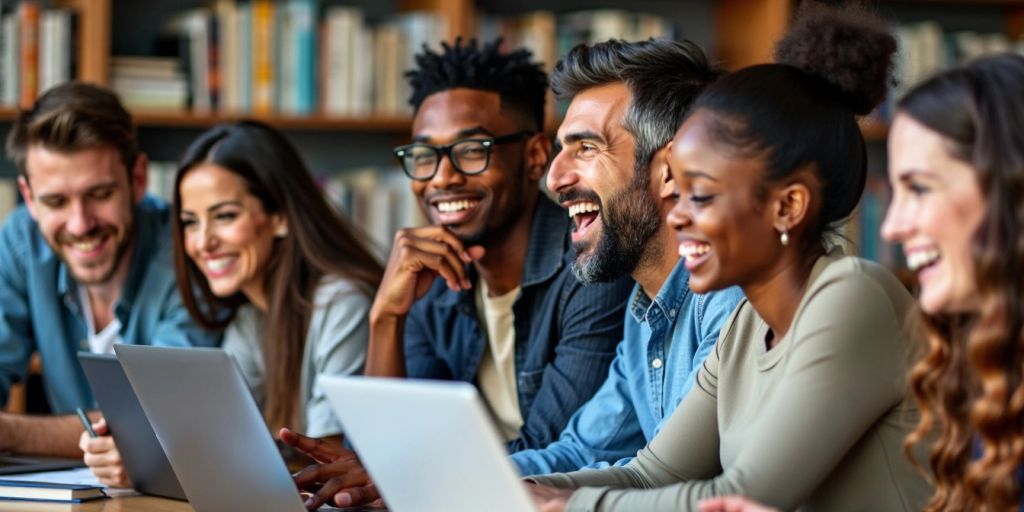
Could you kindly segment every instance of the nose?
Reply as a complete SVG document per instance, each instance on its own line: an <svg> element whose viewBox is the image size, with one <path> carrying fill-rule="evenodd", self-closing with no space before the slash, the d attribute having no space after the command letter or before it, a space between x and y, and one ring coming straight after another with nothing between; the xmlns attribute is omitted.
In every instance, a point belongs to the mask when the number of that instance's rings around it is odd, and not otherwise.
<svg viewBox="0 0 1024 512"><path fill-rule="evenodd" d="M68 233L74 236L84 236L93 230L96 226L96 219L86 201L74 201L71 206L71 213L65 227Z"/></svg>
<svg viewBox="0 0 1024 512"><path fill-rule="evenodd" d="M667 224L673 229L677 231L681 231L687 227L693 222L685 201L682 197L678 197L676 203L669 212L666 219Z"/></svg>
<svg viewBox="0 0 1024 512"><path fill-rule="evenodd" d="M217 238L207 222L197 222L195 231L192 234L192 242L198 254L211 252L216 249L217 243Z"/></svg>
<svg viewBox="0 0 1024 512"><path fill-rule="evenodd" d="M437 170L434 176L429 180L430 184L439 189L446 189L465 184L466 176L455 168L450 155L441 155Z"/></svg>
<svg viewBox="0 0 1024 512"><path fill-rule="evenodd" d="M880 229L881 235L884 239L890 242L899 242L908 238L911 228L910 215L907 213L909 209L899 194L895 194L888 208Z"/></svg>
<svg viewBox="0 0 1024 512"><path fill-rule="evenodd" d="M555 156L550 165L546 179L545 184L550 192L557 192L575 185L578 181L578 176L574 168L574 163L567 151L563 148Z"/></svg>

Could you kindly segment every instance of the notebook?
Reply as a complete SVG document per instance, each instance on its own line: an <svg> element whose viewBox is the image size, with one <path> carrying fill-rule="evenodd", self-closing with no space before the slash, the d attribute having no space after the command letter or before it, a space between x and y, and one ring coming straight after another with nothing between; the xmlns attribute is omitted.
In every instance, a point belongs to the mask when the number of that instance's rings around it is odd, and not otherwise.
<svg viewBox="0 0 1024 512"><path fill-rule="evenodd" d="M16 480L0 480L0 500L22 500L64 502L78 503L106 497L101 486L51 483Z"/></svg>

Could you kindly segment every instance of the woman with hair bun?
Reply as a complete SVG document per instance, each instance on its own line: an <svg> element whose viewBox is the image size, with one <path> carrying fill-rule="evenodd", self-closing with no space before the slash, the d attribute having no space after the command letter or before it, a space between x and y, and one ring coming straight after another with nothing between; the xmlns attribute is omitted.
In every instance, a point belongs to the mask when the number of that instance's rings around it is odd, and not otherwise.
<svg viewBox="0 0 1024 512"><path fill-rule="evenodd" d="M894 194L882 231L885 238L902 243L907 261L919 281L919 308L927 336L921 356L911 372L910 385L921 408L921 420L907 445L928 447L937 489L925 511L1021 510L1021 466L1024 461L1024 221L1024 94L1024 56L1006 54L981 59L938 75L912 89L899 103L889 139L889 172Z"/></svg>
<svg viewBox="0 0 1024 512"><path fill-rule="evenodd" d="M908 338L902 326L914 300L896 278L881 266L843 254L833 243L833 229L850 215L861 197L866 177L865 145L855 117L867 113L884 98L895 42L881 21L857 11L839 11L818 7L804 10L777 49L777 63L748 67L720 80L705 91L674 139L668 161L681 197L667 220L676 229L693 291L701 293L739 285L747 296L723 327L716 348L703 364L693 388L658 435L625 467L534 477L533 493L542 510L645 511L695 511L700 500L737 493L781 510L900 511L919 510L933 490L925 478L903 454L902 441L916 422L916 408L906 392Z"/></svg>

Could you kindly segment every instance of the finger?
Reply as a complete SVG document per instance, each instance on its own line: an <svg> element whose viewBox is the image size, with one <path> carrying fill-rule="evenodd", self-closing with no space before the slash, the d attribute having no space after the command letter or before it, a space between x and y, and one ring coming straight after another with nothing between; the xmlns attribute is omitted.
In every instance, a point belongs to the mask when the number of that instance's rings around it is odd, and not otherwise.
<svg viewBox="0 0 1024 512"><path fill-rule="evenodd" d="M417 241L406 239L400 249L400 257L403 267L407 268L415 274L425 269L431 270L441 275L451 289L459 290L469 284L465 274L465 269L462 263L448 252L430 252L427 248L439 249L434 242L421 240Z"/></svg>
<svg viewBox="0 0 1024 512"><path fill-rule="evenodd" d="M101 418L98 422L92 424L93 429L96 434L103 436L109 433L107 424L105 418Z"/></svg>
<svg viewBox="0 0 1024 512"><path fill-rule="evenodd" d="M308 437L294 432L288 429L282 428L279 434L281 440L290 446L304 453L320 463L329 463L349 453L350 451L333 445L333 444L325 442L321 439Z"/></svg>
<svg viewBox="0 0 1024 512"><path fill-rule="evenodd" d="M380 499L380 496L375 485L371 484L365 486L348 488L337 493L333 496L335 505L339 507L345 507L367 505Z"/></svg>
<svg viewBox="0 0 1024 512"><path fill-rule="evenodd" d="M112 439L108 436L97 438L92 438L87 436L80 445L86 457L100 455L112 451L117 451L116 446Z"/></svg>
<svg viewBox="0 0 1024 512"><path fill-rule="evenodd" d="M481 259L485 255L486 251L484 247L480 246L473 246L466 249L467 253L473 262Z"/></svg>
<svg viewBox="0 0 1024 512"><path fill-rule="evenodd" d="M460 239L445 226L432 225L416 228L412 228L401 230L397 233L396 242L402 238L426 239L444 243L450 246L460 259L467 263L471 261L470 255L468 254L464 245Z"/></svg>
<svg viewBox="0 0 1024 512"><path fill-rule="evenodd" d="M339 485L334 492L342 488L352 486L365 485L368 481L365 470L356 458L339 460L328 464L316 464L308 466L293 475L293 480L300 489L308 489L319 483L328 482Z"/></svg>
<svg viewBox="0 0 1024 512"><path fill-rule="evenodd" d="M459 283L464 287L468 288L470 285L466 275L465 265L469 262L465 259L471 256L464 251L454 248L445 241L426 238L421 238L417 239L407 238L405 243L410 247L414 248L427 253L443 256L459 276Z"/></svg>

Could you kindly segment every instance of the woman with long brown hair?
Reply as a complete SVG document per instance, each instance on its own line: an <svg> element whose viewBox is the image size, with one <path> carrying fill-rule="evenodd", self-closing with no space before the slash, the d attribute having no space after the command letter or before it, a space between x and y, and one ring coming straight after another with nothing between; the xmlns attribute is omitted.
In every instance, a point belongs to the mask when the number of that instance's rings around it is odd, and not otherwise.
<svg viewBox="0 0 1024 512"><path fill-rule="evenodd" d="M889 139L889 169L894 197L882 229L886 239L902 243L907 262L918 278L920 315L927 334L921 357L912 369L910 383L921 410L921 422L907 441L908 447L920 444L930 446L930 466L935 475L936 491L925 511L1012 510L1021 508L1020 466L1024 460L1024 91L1024 57L1007 54L985 58L943 73L914 88L899 103Z"/></svg>
<svg viewBox="0 0 1024 512"><path fill-rule="evenodd" d="M362 372L368 340L368 311L383 269L354 228L328 204L296 150L277 130L253 121L217 126L202 135L187 149L176 178L173 202L174 255L179 289L185 305L197 323L212 329L225 328L223 348L237 358L273 432L287 425L314 437L340 435L341 428L314 382L318 374L356 374Z"/></svg>

